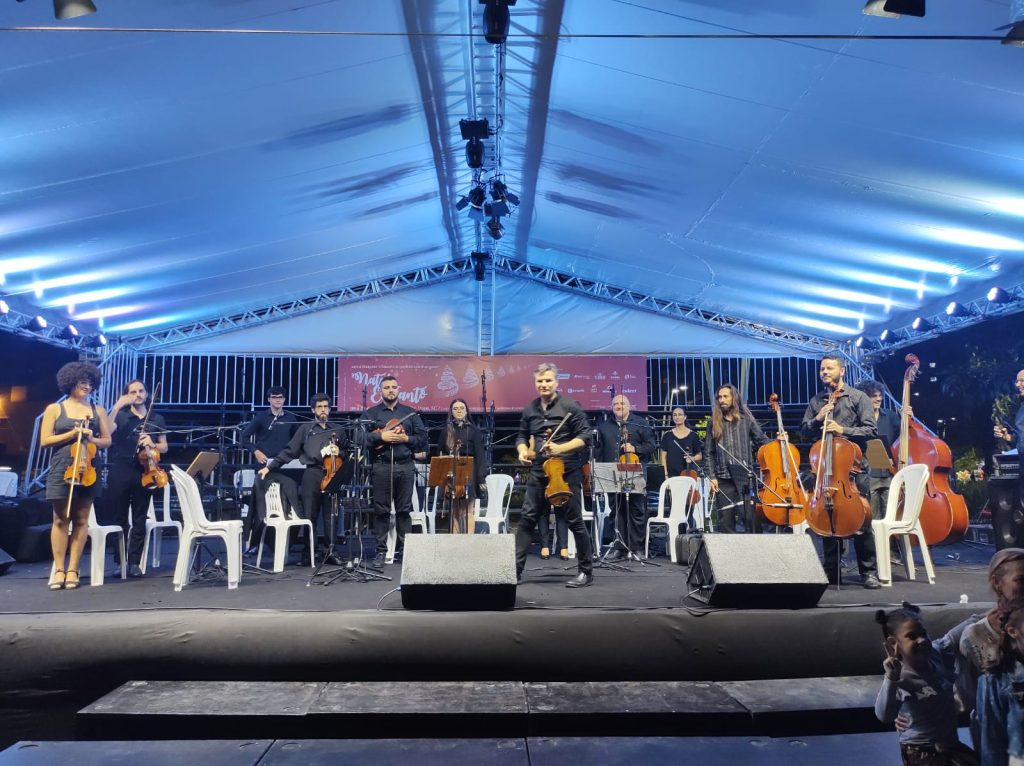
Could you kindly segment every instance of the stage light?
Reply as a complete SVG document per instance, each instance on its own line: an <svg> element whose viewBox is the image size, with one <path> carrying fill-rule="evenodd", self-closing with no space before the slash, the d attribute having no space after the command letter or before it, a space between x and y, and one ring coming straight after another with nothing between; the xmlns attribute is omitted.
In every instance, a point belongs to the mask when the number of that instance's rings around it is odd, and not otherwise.
<svg viewBox="0 0 1024 766"><path fill-rule="evenodd" d="M483 164L484 152L484 144L478 139L475 138L467 141L465 153L467 166L473 169L481 168Z"/></svg>
<svg viewBox="0 0 1024 766"><path fill-rule="evenodd" d="M868 0L863 9L863 14L891 18L898 18L903 15L925 17L925 0Z"/></svg>
<svg viewBox="0 0 1024 766"><path fill-rule="evenodd" d="M918 316L913 320L911 325L912 329L918 332L925 332L934 329L934 325L924 317Z"/></svg>
<svg viewBox="0 0 1024 766"><path fill-rule="evenodd" d="M1014 299L1007 291L999 287L992 287L987 294L987 300L991 303L1001 304L1010 302Z"/></svg>
<svg viewBox="0 0 1024 766"><path fill-rule="evenodd" d="M79 336L79 332L74 324L69 324L61 330L59 334L59 337L66 340L76 340Z"/></svg>
<svg viewBox="0 0 1024 766"><path fill-rule="evenodd" d="M65 20L91 14L96 12L97 8L91 0L53 0L54 11L55 17L59 20Z"/></svg>
<svg viewBox="0 0 1024 766"><path fill-rule="evenodd" d="M951 301L946 307L945 312L949 317L967 317L977 314L974 310L967 306L955 301Z"/></svg>
<svg viewBox="0 0 1024 766"><path fill-rule="evenodd" d="M873 349L878 348L878 344L865 336L861 335L854 342L855 347L866 351Z"/></svg>
<svg viewBox="0 0 1024 766"><path fill-rule="evenodd" d="M485 252L474 252L470 254L473 267L474 277L476 281L480 282L484 281L486 264L489 259L489 254Z"/></svg>
<svg viewBox="0 0 1024 766"><path fill-rule="evenodd" d="M500 240L504 233L504 229L498 217L492 217L487 224L487 229L490 236L495 240Z"/></svg>
<svg viewBox="0 0 1024 766"><path fill-rule="evenodd" d="M9 313L9 305L4 300L0 299L0 315L5 315Z"/></svg>
<svg viewBox="0 0 1024 766"><path fill-rule="evenodd" d="M499 216L506 216L510 214L512 207L518 206L520 202L519 197L510 192L507 187L502 181L496 179L491 182L491 196L493 201L492 206L493 215Z"/></svg>
<svg viewBox="0 0 1024 766"><path fill-rule="evenodd" d="M35 332L39 332L45 330L48 326L48 322L41 315L36 315L36 316L26 321L25 326L28 329Z"/></svg>
<svg viewBox="0 0 1024 766"><path fill-rule="evenodd" d="M479 139L482 140L490 137L489 123L487 119L472 120L463 118L460 122L460 130L463 140Z"/></svg>
<svg viewBox="0 0 1024 766"><path fill-rule="evenodd" d="M517 0L479 0L480 4L486 5L483 12L483 28L485 39L488 43L498 45L506 42L510 24L510 15L508 6L515 5Z"/></svg>
<svg viewBox="0 0 1024 766"><path fill-rule="evenodd" d="M1016 21L1011 27L1006 35L1001 42L1002 45L1008 45L1016 47L1024 47L1024 21Z"/></svg>
<svg viewBox="0 0 1024 766"><path fill-rule="evenodd" d="M889 342L892 338L892 333L890 329L886 328L879 334L879 340L880 344L885 344Z"/></svg>
<svg viewBox="0 0 1024 766"><path fill-rule="evenodd" d="M107 337L102 333L98 333L100 334L87 336L84 341L84 345L88 348L99 348L107 345L108 341Z"/></svg>
<svg viewBox="0 0 1024 766"><path fill-rule="evenodd" d="M482 186L476 186L470 192L467 197L467 201L470 208L469 213L470 218L483 222L485 217L483 208L484 208L486 197L486 192Z"/></svg>

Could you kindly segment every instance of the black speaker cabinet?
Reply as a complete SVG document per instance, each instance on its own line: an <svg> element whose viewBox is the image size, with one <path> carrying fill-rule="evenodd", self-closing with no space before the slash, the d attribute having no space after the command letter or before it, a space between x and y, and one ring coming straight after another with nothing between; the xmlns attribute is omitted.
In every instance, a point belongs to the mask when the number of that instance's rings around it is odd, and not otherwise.
<svg viewBox="0 0 1024 766"><path fill-rule="evenodd" d="M1020 495L1021 491L1020 480L1016 477L993 477L988 480L989 499L996 549L1024 546L1024 515L1022 511Z"/></svg>
<svg viewBox="0 0 1024 766"><path fill-rule="evenodd" d="M713 606L744 608L802 608L816 605L829 583L810 536L803 534L712 534L704 537L688 576L688 586L695 598Z"/></svg>
<svg viewBox="0 0 1024 766"><path fill-rule="evenodd" d="M514 608L516 593L515 538L511 534L453 535L435 535L411 534L406 536L401 579L401 599L405 609L456 611L480 611L509 610Z"/></svg>

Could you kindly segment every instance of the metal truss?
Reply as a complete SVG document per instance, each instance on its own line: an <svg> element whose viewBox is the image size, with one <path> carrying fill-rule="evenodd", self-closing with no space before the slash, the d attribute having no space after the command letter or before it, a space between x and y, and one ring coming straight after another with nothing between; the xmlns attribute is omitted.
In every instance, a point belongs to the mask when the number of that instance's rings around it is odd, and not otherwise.
<svg viewBox="0 0 1024 766"><path fill-rule="evenodd" d="M890 330L890 338L882 345L873 341L871 348L861 349L865 362L876 362L903 348L994 318L1024 312L1024 282L1005 290L1010 300L1000 303L992 303L985 297L961 304L966 310L965 316L950 316L943 312L924 317L928 329L916 330L910 325Z"/></svg>
<svg viewBox="0 0 1024 766"><path fill-rule="evenodd" d="M184 342L221 335L247 328L384 296L430 284L435 284L458 278L473 271L471 260L466 258L367 281L328 292L246 311L229 316L172 327L162 331L126 338L122 342L141 352L164 349Z"/></svg>
<svg viewBox="0 0 1024 766"><path fill-rule="evenodd" d="M11 308L6 313L0 314L0 330L8 332L56 346L81 351L88 349L90 353L101 355L99 351L87 345L88 336L81 336L70 338L66 338L61 335L66 325L56 325L51 323L43 330L31 330L27 325L34 317Z"/></svg>
<svg viewBox="0 0 1024 766"><path fill-rule="evenodd" d="M818 354L844 352L840 342L751 321L691 305L559 271L553 268L534 265L505 257L496 257L493 268L499 273L544 284L552 288L612 304L706 326L734 334L763 340L801 352L806 356L809 351Z"/></svg>

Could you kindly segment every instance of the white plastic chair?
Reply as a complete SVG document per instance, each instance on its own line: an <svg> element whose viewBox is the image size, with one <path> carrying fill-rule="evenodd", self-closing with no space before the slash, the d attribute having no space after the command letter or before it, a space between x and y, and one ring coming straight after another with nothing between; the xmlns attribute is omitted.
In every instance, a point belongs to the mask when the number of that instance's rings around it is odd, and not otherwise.
<svg viewBox="0 0 1024 766"><path fill-rule="evenodd" d="M920 549L929 583L934 585L935 577L933 565L920 522L920 513L929 476L928 466L923 464L912 464L900 469L891 480L884 519L872 521L872 531L875 541L879 578L883 586L892 587L892 572L889 542L892 536L899 536L902 544L904 562L909 580L915 580L916 574L911 545L911 535L915 536ZM900 506L901 493L903 496L902 519L895 518Z"/></svg>
<svg viewBox="0 0 1024 766"><path fill-rule="evenodd" d="M256 566L260 568L264 542L268 528L274 529L274 541L273 572L278 573L283 571L288 549L289 533L294 528L308 527L311 544L310 567L315 566L315 546L312 542L316 538L311 520L296 517L293 512L285 513L281 499L279 482L273 482L268 487L265 496L266 517L258 548Z"/></svg>
<svg viewBox="0 0 1024 766"><path fill-rule="evenodd" d="M496 533L509 532L508 518L513 486L513 477L507 474L489 474L484 481L487 492L487 506L482 506L480 500L476 499L475 522L486 526L486 533Z"/></svg>
<svg viewBox="0 0 1024 766"><path fill-rule="evenodd" d="M145 538L140 565L142 572L146 572L151 538L153 551L152 556L152 568L159 568L161 564L161 555L162 539L164 530L175 530L180 544L182 533L182 524L170 517L170 483L163 488L163 508L158 520L155 508L155 497L151 499L147 516Z"/></svg>
<svg viewBox="0 0 1024 766"><path fill-rule="evenodd" d="M603 530L605 521L610 514L610 493L597 493L596 508L590 508L587 504L587 496L581 493L581 514L588 533L596 532L598 539L592 541L592 547L595 556L599 556L601 552L601 545L599 541L603 539ZM575 538L570 529L568 533L567 548L570 558L576 558L577 552ZM555 551L557 531L557 522L552 518L551 525L552 533L551 550ZM596 530L594 529L595 515L596 517Z"/></svg>
<svg viewBox="0 0 1024 766"><path fill-rule="evenodd" d="M645 540L645 557L649 556L649 547L652 525L662 525L667 527L667 538L666 547L673 563L678 563L676 549L673 538L680 526L686 523L690 515L691 504L690 499L691 493L695 490L699 491L699 486L696 480L690 477L672 477L663 482L659 490L657 514L647 520ZM666 515L666 495L670 496L672 502Z"/></svg>
<svg viewBox="0 0 1024 766"><path fill-rule="evenodd" d="M236 589L241 578L242 544L242 520L211 522L205 515L198 486L193 478L177 466L171 466L172 476L184 522L182 537L178 553L173 581L175 590L179 592L188 581L191 569L193 550L196 542L205 537L218 537L225 542L228 573L228 589Z"/></svg>
<svg viewBox="0 0 1024 766"><path fill-rule="evenodd" d="M94 506L90 506L88 539L90 543L90 586L102 586L105 578L105 566L106 538L110 535L116 535L120 558L121 579L126 579L127 575L125 536L123 528L118 525L99 525L97 521Z"/></svg>

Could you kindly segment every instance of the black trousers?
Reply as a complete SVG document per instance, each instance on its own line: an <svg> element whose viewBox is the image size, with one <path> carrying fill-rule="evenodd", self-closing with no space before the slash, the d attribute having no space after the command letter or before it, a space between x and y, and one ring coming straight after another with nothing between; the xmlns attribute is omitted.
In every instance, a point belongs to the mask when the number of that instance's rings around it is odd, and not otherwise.
<svg viewBox="0 0 1024 766"><path fill-rule="evenodd" d="M556 552L567 547L568 535L568 526L565 515L564 509L556 509L554 514L555 516L555 536L554 549ZM542 513L538 515L537 523L537 527L542 547L547 547L551 544L550 523L550 513Z"/></svg>
<svg viewBox="0 0 1024 766"><path fill-rule="evenodd" d="M616 539L612 547L621 550L627 549L635 553L641 553L644 548L646 533L646 522L648 517L646 505L646 494L642 492L632 492L628 494L622 493L612 495L615 520ZM671 533L674 538L675 531Z"/></svg>
<svg viewBox="0 0 1024 766"><path fill-rule="evenodd" d="M516 534L516 561L517 571L521 573L525 566L527 555L533 541L533 534L541 514L549 514L551 507L544 495L547 479L540 479L531 473L527 481L523 506ZM593 569L593 558L591 541L582 517L580 501L581 478L576 478L575 482L566 476L571 492L571 499L563 506L567 525L574 537L577 549L578 571L590 574Z"/></svg>
<svg viewBox="0 0 1024 766"><path fill-rule="evenodd" d="M318 533L318 525L324 501L324 496L319 484L326 474L321 466L308 466L303 473L300 491L303 517L310 520L312 524L314 540L310 541L311 547L315 545L315 539Z"/></svg>
<svg viewBox="0 0 1024 766"><path fill-rule="evenodd" d="M127 532L130 517L132 526L128 534L126 556L128 565L141 565L142 554L146 533L146 523L150 502L156 493L141 487L141 473L134 462L119 461L111 464L108 475L107 488L105 495L108 512L114 523L120 526ZM115 550L115 560L120 556Z"/></svg>
<svg viewBox="0 0 1024 766"><path fill-rule="evenodd" d="M872 532L870 520L867 520L859 533L852 538L856 554L859 572L862 576L873 575L877 576L876 550L874 536ZM839 573L838 566L842 548L843 540L838 538L823 537L824 568L830 581L834 581ZM865 498L869 497L870 484L867 471L863 472L854 476L854 480L858 490Z"/></svg>
<svg viewBox="0 0 1024 766"><path fill-rule="evenodd" d="M397 540L396 550L401 550L404 546L405 535L411 531L412 498L415 485L415 466L411 461L406 463L393 463L389 460L383 460L373 464L371 478L373 497L373 527L377 542L377 554L382 555L386 554L392 501L395 507Z"/></svg>
<svg viewBox="0 0 1024 766"><path fill-rule="evenodd" d="M727 466L729 473L727 477L718 477L719 493L715 494L714 504L719 516L716 532L725 533L735 533L737 517L742 519L746 533L758 533L762 531L760 518L757 516L751 491L751 480L749 472L741 466L731 465Z"/></svg>

